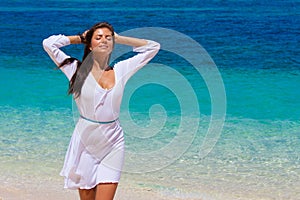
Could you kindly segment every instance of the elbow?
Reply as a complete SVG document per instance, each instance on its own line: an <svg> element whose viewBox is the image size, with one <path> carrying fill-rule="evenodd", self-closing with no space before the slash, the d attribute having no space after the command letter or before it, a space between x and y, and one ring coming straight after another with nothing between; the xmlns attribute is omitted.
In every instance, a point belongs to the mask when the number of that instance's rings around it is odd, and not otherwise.
<svg viewBox="0 0 300 200"><path fill-rule="evenodd" d="M157 52L160 50L160 45L161 47L160 43L156 42L157 41L148 40L148 44L150 45L151 49L152 49Z"/></svg>
<svg viewBox="0 0 300 200"><path fill-rule="evenodd" d="M153 48L155 51L155 53L159 53L157 52L159 51L161 47L160 43L156 42L154 42Z"/></svg>
<svg viewBox="0 0 300 200"><path fill-rule="evenodd" d="M49 39L47 38L42 41L42 45L45 51L48 51L50 48L51 43L50 45L49 40Z"/></svg>
<svg viewBox="0 0 300 200"><path fill-rule="evenodd" d="M152 46L153 49L160 49L160 43L157 42L152 40L148 40L148 44L151 46Z"/></svg>
<svg viewBox="0 0 300 200"><path fill-rule="evenodd" d="M160 43L156 42L156 45L157 49L160 49L161 46Z"/></svg>
<svg viewBox="0 0 300 200"><path fill-rule="evenodd" d="M161 47L160 43L156 42L156 47L157 51L159 51Z"/></svg>

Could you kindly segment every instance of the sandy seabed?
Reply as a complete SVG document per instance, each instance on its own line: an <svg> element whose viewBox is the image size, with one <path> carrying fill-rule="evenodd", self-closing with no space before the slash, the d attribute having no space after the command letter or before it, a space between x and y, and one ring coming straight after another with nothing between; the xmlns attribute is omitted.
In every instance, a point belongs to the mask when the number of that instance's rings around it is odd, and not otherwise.
<svg viewBox="0 0 300 200"><path fill-rule="evenodd" d="M32 188L29 190L24 190L16 188L0 188L0 193L1 195L0 200L42 200L40 199L47 200L53 200L51 199L60 200L79 200L77 191L63 189L57 188L57 190L52 190L54 188L48 189L46 187L42 190L36 190ZM145 189L129 188L123 187L120 185L117 191L116 195L114 199L117 200L128 200L126 199L135 200L151 200L155 199L162 200L179 200L183 198L168 197L167 195L164 195L154 191ZM197 200L195 199L185 198L183 199L188 200Z"/></svg>
<svg viewBox="0 0 300 200"><path fill-rule="evenodd" d="M79 200L78 191L74 190L64 189L62 184L63 180L62 179L60 183L56 180L48 180L44 181L32 180L28 180L24 183L19 182L17 183L12 183L16 181L2 183L0 186L0 200L63 200ZM161 193L160 191L155 191L150 188L139 188L129 185L128 186L126 182L122 183L122 180L118 187L116 195L114 200L153 200L153 199L160 200L182 200L180 199L189 200L199 200L202 198L178 198L171 195Z"/></svg>

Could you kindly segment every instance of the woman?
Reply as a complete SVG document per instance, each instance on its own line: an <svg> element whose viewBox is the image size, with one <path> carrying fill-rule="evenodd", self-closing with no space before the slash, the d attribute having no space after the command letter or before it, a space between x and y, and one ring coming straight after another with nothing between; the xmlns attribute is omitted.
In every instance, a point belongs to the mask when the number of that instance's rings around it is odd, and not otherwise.
<svg viewBox="0 0 300 200"><path fill-rule="evenodd" d="M124 141L123 132L118 119L121 101L125 85L129 78L142 67L148 63L159 51L160 46L157 42L130 37L121 36L115 33L113 27L109 24L105 22L95 24L91 29L84 32L84 34L72 36L56 35L51 36L43 41L43 46L45 50L56 64L69 79L69 88L68 93L73 95L81 117L79 118L74 131L67 151L63 168L60 174L65 177L65 188L78 189L81 200L90 200L94 199L109 200L113 199L119 181L124 158ZM138 52L135 56L119 62L113 66L109 66L109 59L114 47L115 43L132 46L134 52ZM79 44L81 43L85 44L84 54L82 62L65 54L60 48L72 44Z"/></svg>

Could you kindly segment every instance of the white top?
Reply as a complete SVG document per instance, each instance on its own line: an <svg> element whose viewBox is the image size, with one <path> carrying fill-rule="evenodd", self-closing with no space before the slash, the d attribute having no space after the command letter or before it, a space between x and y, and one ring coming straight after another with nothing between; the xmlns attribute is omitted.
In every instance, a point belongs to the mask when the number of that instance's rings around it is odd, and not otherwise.
<svg viewBox="0 0 300 200"><path fill-rule="evenodd" d="M65 188L76 189L89 189L93 188L100 183L113 183L119 181L124 159L124 136L123 131L118 120L111 123L103 124L96 123L80 118L77 123L75 128L66 154L63 168L60 174L65 177ZM120 107L121 102L125 85L129 78L142 67L148 63L156 54L161 46L158 43L148 40L147 45L132 49L139 54L127 59L119 62L114 65L115 81L115 86L108 90L102 88L96 81L91 72L88 75L82 87L80 96L75 99L78 108L81 115L92 120L105 122L114 120L119 117ZM43 47L58 67L65 59L70 57L59 49L70 44L68 37L61 35L53 35L43 41ZM77 67L77 60L60 68L70 81Z"/></svg>
<svg viewBox="0 0 300 200"><path fill-rule="evenodd" d="M99 121L108 121L115 120L119 115L121 102L125 85L129 78L136 72L150 61L157 53L160 47L159 43L148 40L148 44L144 46L133 48L133 52L138 52L138 54L128 59L116 63L113 68L115 73L115 86L108 90L102 88L97 82L90 72L82 88L80 97L76 99L76 101L80 114L87 118ZM48 38L43 41L43 45L45 50L58 67L65 59L70 57L58 48L71 44L69 40L65 35L56 35ZM60 68L70 81L76 70L77 63L76 61ZM94 105L92 108L90 106L86 106L87 101L92 101Z"/></svg>

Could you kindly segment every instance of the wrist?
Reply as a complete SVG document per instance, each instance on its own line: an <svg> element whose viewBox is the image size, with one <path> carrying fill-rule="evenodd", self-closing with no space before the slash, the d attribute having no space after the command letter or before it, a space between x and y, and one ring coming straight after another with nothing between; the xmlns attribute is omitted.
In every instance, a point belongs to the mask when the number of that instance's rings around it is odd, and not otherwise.
<svg viewBox="0 0 300 200"><path fill-rule="evenodd" d="M82 42L83 44L87 41L85 41L85 38L83 34L84 33L78 33L78 35L77 35L81 44Z"/></svg>
<svg viewBox="0 0 300 200"><path fill-rule="evenodd" d="M70 44L80 44L81 43L81 39L80 39L79 35L74 35L70 36L66 36L69 38L70 42Z"/></svg>
<svg viewBox="0 0 300 200"><path fill-rule="evenodd" d="M114 39L115 43L119 43L119 41L120 35L115 32L114 33Z"/></svg>

